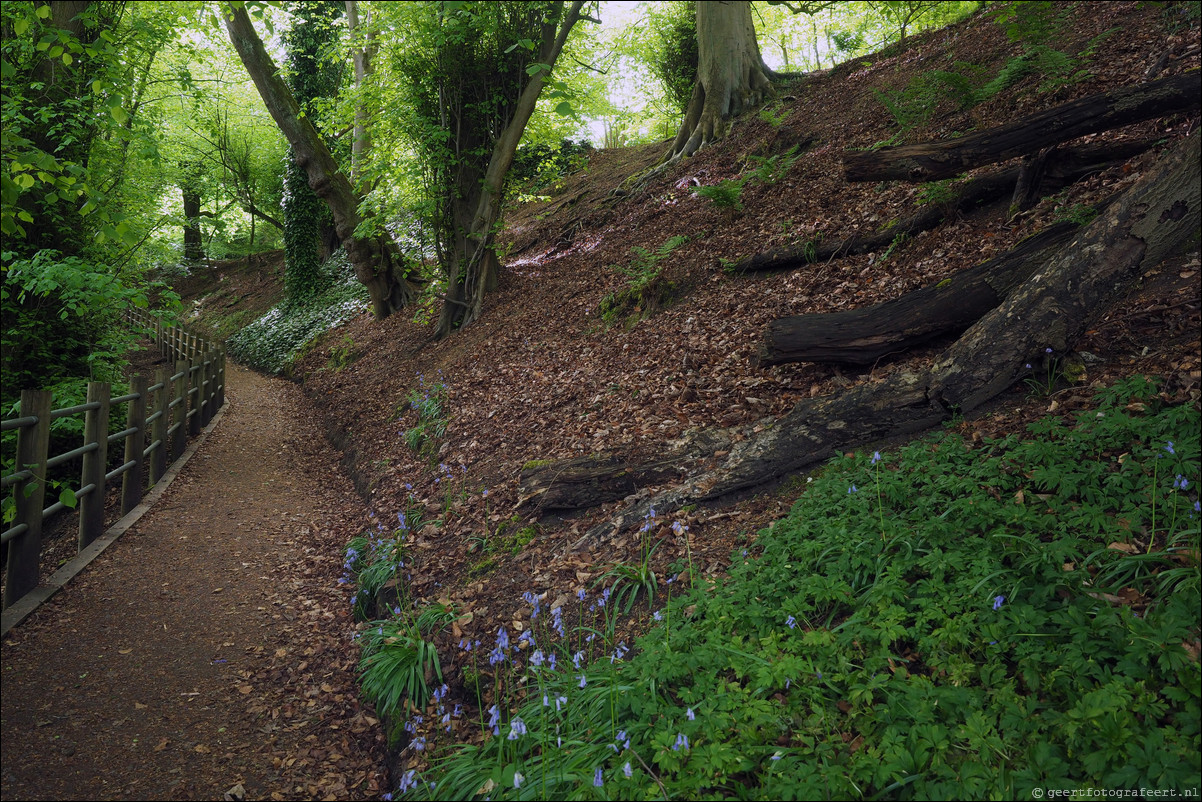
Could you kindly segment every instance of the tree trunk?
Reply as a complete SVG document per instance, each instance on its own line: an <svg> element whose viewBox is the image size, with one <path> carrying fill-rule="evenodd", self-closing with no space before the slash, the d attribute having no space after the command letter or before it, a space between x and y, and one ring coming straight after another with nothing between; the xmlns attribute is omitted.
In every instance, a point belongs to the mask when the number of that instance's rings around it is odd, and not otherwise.
<svg viewBox="0 0 1202 802"><path fill-rule="evenodd" d="M357 185L361 178L362 163L371 145L368 129L368 113L361 96L357 101L355 109L352 147L351 180ZM375 42L375 32L370 29L371 11L366 10L364 21L367 30L366 41L352 50L352 56L354 75L353 85L356 93L362 93L365 81L374 72L372 61L376 47ZM349 36L353 42L363 29L360 26L357 0L345 0Z"/></svg>
<svg viewBox="0 0 1202 802"><path fill-rule="evenodd" d="M1069 240L1078 227L1076 223L1062 222L1026 240L1006 254L960 272L948 279L883 303L859 309L781 318L767 324L757 363L764 366L793 362L804 362L870 365L887 356L900 353L941 336L959 334L1000 303L1016 285L1024 281L1049 257Z"/></svg>
<svg viewBox="0 0 1202 802"><path fill-rule="evenodd" d="M200 262L204 257L203 249L202 234L199 223L201 212L202 199L200 191L194 185L186 184L181 189L183 200L183 210L185 219L183 231L183 236L184 247L183 256L186 262Z"/></svg>
<svg viewBox="0 0 1202 802"><path fill-rule="evenodd" d="M1164 116L1176 112L1196 110L1202 97L1202 83L1196 73L1187 73L1155 81L1097 94L1066 103L1006 125L947 141L882 148L878 151L849 154L843 162L847 181L899 180L917 182L953 177L969 169L1015 157L1034 153L1044 148L1085 135Z"/></svg>
<svg viewBox="0 0 1202 802"><path fill-rule="evenodd" d="M773 92L770 78L771 72L763 62L752 21L750 3L743 0L712 0L696 3L696 13L699 61L698 78L681 127L664 162L673 163L725 135L732 119L746 109L757 105Z"/></svg>
<svg viewBox="0 0 1202 802"><path fill-rule="evenodd" d="M367 238L356 238L354 233L361 220L358 211L358 198L311 122L300 115L295 99L279 77L277 68L269 56L243 7L223 6L227 30L234 46L273 118L292 147L297 161L307 172L310 188L326 202L334 216L336 231L349 256L357 277L369 290L374 314L379 320L416 301L420 287L419 279L408 272L404 259L386 233Z"/></svg>
<svg viewBox="0 0 1202 802"><path fill-rule="evenodd" d="M543 68L530 76L514 108L512 117L493 147L490 160L481 181L460 177L461 201L456 202L453 213L456 224L453 250L447 261L447 291L436 333L439 339L478 319L482 311L485 294L497 286L499 263L493 250L494 228L501 211L503 185L526 126L533 112L549 71ZM575 0L561 19L550 19L542 25L542 39L537 63L553 68L572 28L581 17L582 0Z"/></svg>
<svg viewBox="0 0 1202 802"><path fill-rule="evenodd" d="M996 308L971 327L922 374L902 373L883 383L862 384L836 396L802 401L772 426L733 446L721 466L692 476L683 483L629 505L585 535L578 548L641 522L652 506L662 515L686 504L712 501L739 491L764 485L831 457L834 453L887 437L912 434L974 409L1015 384L1025 372L1024 366L1047 348L1064 354L1142 272L1174 254L1197 246L1202 225L1202 135L1196 132L1177 144L1142 178Z"/></svg>

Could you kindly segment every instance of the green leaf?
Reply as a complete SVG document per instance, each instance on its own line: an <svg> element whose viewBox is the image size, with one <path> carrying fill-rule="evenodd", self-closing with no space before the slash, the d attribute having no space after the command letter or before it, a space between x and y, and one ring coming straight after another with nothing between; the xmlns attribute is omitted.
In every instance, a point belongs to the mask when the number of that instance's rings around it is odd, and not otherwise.
<svg viewBox="0 0 1202 802"><path fill-rule="evenodd" d="M555 107L555 112L563 116L569 116L573 114L573 110L571 104L567 101L562 101Z"/></svg>
<svg viewBox="0 0 1202 802"><path fill-rule="evenodd" d="M128 119L128 113L118 104L113 104L109 109L110 114L118 124L124 124Z"/></svg>
<svg viewBox="0 0 1202 802"><path fill-rule="evenodd" d="M23 35L29 26L28 20L22 18L15 21L14 26L14 31L17 36Z"/></svg>
<svg viewBox="0 0 1202 802"><path fill-rule="evenodd" d="M77 498L75 492L69 488L65 488L60 492L59 501L65 506L74 509L77 505Z"/></svg>
<svg viewBox="0 0 1202 802"><path fill-rule="evenodd" d="M46 19L50 17L51 13L51 8L49 4L47 4L38 7L35 12L38 17L42 19Z"/></svg>
<svg viewBox="0 0 1202 802"><path fill-rule="evenodd" d="M70 53L63 53L62 58L64 65L69 66L73 63L73 58Z"/></svg>

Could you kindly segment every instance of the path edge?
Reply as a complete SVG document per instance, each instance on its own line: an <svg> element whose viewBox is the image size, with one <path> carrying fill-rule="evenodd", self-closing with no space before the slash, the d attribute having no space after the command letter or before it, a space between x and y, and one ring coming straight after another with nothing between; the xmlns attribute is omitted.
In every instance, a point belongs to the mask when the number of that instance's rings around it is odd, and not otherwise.
<svg viewBox="0 0 1202 802"><path fill-rule="evenodd" d="M230 404L228 398L200 434L188 446L181 457L172 464L157 483L147 492L142 501L72 559L55 571L44 584L40 584L0 614L0 637L5 636L60 590L142 518L160 498L222 419Z"/></svg>

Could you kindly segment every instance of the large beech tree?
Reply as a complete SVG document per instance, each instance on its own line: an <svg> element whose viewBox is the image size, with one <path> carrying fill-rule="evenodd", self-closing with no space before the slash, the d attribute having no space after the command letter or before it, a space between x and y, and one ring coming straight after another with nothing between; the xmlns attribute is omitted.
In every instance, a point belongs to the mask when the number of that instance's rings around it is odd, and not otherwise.
<svg viewBox="0 0 1202 802"><path fill-rule="evenodd" d="M310 120L301 115L297 101L279 76L278 69L267 52L244 7L227 5L223 9L227 31L233 44L270 113L292 148L295 161L304 168L311 188L329 207L334 217L337 234L348 254L358 279L368 288L375 317L382 318L415 301L420 287L418 277L410 273L405 260L386 232L356 237L356 230L362 221L358 211L359 198Z"/></svg>
<svg viewBox="0 0 1202 802"><path fill-rule="evenodd" d="M691 155L703 146L724 136L732 119L744 110L762 103L772 92L772 72L763 62L751 16L751 4L746 0L710 0L696 3L696 24L698 44L698 69L697 80L681 126L666 161L673 162Z"/></svg>

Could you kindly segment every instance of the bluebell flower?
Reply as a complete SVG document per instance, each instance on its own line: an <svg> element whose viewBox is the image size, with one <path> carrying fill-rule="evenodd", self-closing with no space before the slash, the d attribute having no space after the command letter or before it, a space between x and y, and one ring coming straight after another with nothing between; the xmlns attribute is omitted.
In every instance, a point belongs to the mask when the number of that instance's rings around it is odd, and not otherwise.
<svg viewBox="0 0 1202 802"><path fill-rule="evenodd" d="M633 773L631 765L628 760L623 767L623 773L626 778L631 778Z"/></svg>
<svg viewBox="0 0 1202 802"><path fill-rule="evenodd" d="M997 610L1001 608L1005 601L1005 596L999 595L994 598L993 605L993 610Z"/></svg>
<svg viewBox="0 0 1202 802"><path fill-rule="evenodd" d="M795 617L791 615L789 615L785 622L787 626L791 629L796 628L797 624Z"/></svg>
<svg viewBox="0 0 1202 802"><path fill-rule="evenodd" d="M587 684L586 677L583 673L579 677L579 686L581 689L585 688Z"/></svg>
<svg viewBox="0 0 1202 802"><path fill-rule="evenodd" d="M573 665L575 669L580 669L582 658L583 660L584 655L583 651L577 651L572 658Z"/></svg>
<svg viewBox="0 0 1202 802"><path fill-rule="evenodd" d="M1172 441L1168 441L1165 449L1169 454L1175 455L1174 445Z"/></svg>
<svg viewBox="0 0 1202 802"><path fill-rule="evenodd" d="M499 649L508 649L510 644L509 637L505 628L501 627L498 632L496 642Z"/></svg>
<svg viewBox="0 0 1202 802"><path fill-rule="evenodd" d="M858 492L858 488L853 484L852 484L848 491L848 494L850 494Z"/></svg>
<svg viewBox="0 0 1202 802"><path fill-rule="evenodd" d="M516 789L520 788L521 784L524 780L524 776L519 772L514 772L514 788Z"/></svg>
<svg viewBox="0 0 1202 802"><path fill-rule="evenodd" d="M520 717L515 717L511 722L511 730L507 740L516 740L521 736L527 734L528 730L525 724Z"/></svg>
<svg viewBox="0 0 1202 802"><path fill-rule="evenodd" d="M874 453L870 464L876 464L881 458L879 451Z"/></svg>
<svg viewBox="0 0 1202 802"><path fill-rule="evenodd" d="M599 766L595 772L593 783L593 786L598 788L603 787L602 770Z"/></svg>
<svg viewBox="0 0 1202 802"><path fill-rule="evenodd" d="M582 602L586 599L586 591L582 588L578 590L576 594L579 601Z"/></svg>
<svg viewBox="0 0 1202 802"><path fill-rule="evenodd" d="M398 788L398 793L404 793L409 789L417 787L418 783L415 778L416 770L409 770L402 775Z"/></svg>
<svg viewBox="0 0 1202 802"><path fill-rule="evenodd" d="M674 751L678 751L682 750L688 751L690 748L688 737L683 733L679 733L673 748Z"/></svg>
<svg viewBox="0 0 1202 802"><path fill-rule="evenodd" d="M690 706L686 711L686 716L689 721L695 720L695 714L692 708Z"/></svg>
<svg viewBox="0 0 1202 802"><path fill-rule="evenodd" d="M653 613L653 619L658 622L658 621L662 621L661 611L658 610Z"/></svg>
<svg viewBox="0 0 1202 802"><path fill-rule="evenodd" d="M544 657L541 650L535 650L531 656L530 661L531 665L535 667L540 667L544 661Z"/></svg>

